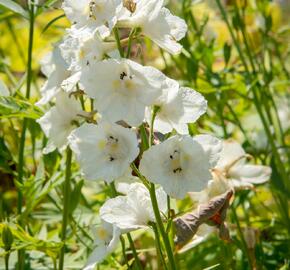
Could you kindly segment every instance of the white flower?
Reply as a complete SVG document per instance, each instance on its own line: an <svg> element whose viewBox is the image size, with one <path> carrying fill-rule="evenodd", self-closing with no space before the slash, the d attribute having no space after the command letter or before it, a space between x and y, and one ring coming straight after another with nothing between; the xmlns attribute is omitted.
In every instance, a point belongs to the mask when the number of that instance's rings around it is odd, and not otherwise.
<svg viewBox="0 0 290 270"><path fill-rule="evenodd" d="M10 93L5 83L0 79L0 96L9 96L10 94Z"/></svg>
<svg viewBox="0 0 290 270"><path fill-rule="evenodd" d="M100 209L100 215L102 219L109 223L114 224L120 228L122 232L128 232L134 230L142 228L147 228L150 221L155 221L155 217L149 192L147 188L143 184L139 183L131 184L128 192L126 196L119 196L115 198L107 200L104 205ZM156 190L156 195L158 203L159 209L162 213L166 213L167 209L167 197L165 192L160 188Z"/></svg>
<svg viewBox="0 0 290 270"><path fill-rule="evenodd" d="M171 53L176 54L181 51L182 47L177 41L181 40L185 35L187 31L187 26L184 20L171 14L169 10L163 7L165 1L161 0L136 0L136 9L131 12L127 8L123 8L119 15L118 22L118 26L125 27L137 27L141 28L142 33L147 36L159 46L164 49Z"/></svg>
<svg viewBox="0 0 290 270"><path fill-rule="evenodd" d="M246 161L248 156L244 150L241 145L233 140L227 140L223 142L223 148L220 159L216 166L215 170L222 174L228 179L230 180L232 185L237 189L244 188L252 188L254 184L260 184L268 181L271 175L271 168L267 166L246 164Z"/></svg>
<svg viewBox="0 0 290 270"><path fill-rule="evenodd" d="M103 221L102 221L101 225L96 228L96 232L95 233L96 237L94 245L94 249L92 253L89 257L85 267L82 269L87 270L94 270L96 265L101 262L111 253L115 250L120 240L120 236L121 234L120 229L116 226Z"/></svg>
<svg viewBox="0 0 290 270"><path fill-rule="evenodd" d="M184 134L183 136L176 136L172 137L158 145L153 146L144 153L140 165L140 170L145 177L150 181L161 185L167 194L175 198L181 199L184 198L187 192L200 191L206 188L208 182L211 178L210 170L219 153L219 147L217 147L219 140L213 138L212 140L207 139L193 138Z"/></svg>
<svg viewBox="0 0 290 270"><path fill-rule="evenodd" d="M137 137L134 131L120 126L116 124L102 123L98 125L89 124L85 124L71 133L69 140L71 148L76 154L86 179L91 180L104 180L107 182L111 182L116 179L122 177L127 171L130 165L138 155L139 151Z"/></svg>
<svg viewBox="0 0 290 270"><path fill-rule="evenodd" d="M116 47L115 43L107 43L103 42L97 33L93 33L85 29L80 30L75 28L68 29L68 34L60 45L61 53L63 57L67 63L69 67L68 69L72 71L78 71L94 62L102 60L105 54Z"/></svg>
<svg viewBox="0 0 290 270"><path fill-rule="evenodd" d="M153 104L159 107L155 120L154 125L154 129L164 134L171 132L174 128L179 134L188 134L188 123L194 123L200 116L206 112L207 107L207 103L203 96L197 92L192 89L182 87L180 88L178 83L174 80L167 78L164 82L162 90L162 94ZM152 113L147 108L146 119L149 124L150 122Z"/></svg>
<svg viewBox="0 0 290 270"><path fill-rule="evenodd" d="M121 0L68 0L64 0L62 7L66 15L71 22L77 28L87 28L93 31L97 31L102 37L106 37L110 35L110 32L115 25L117 21L116 13L122 8Z"/></svg>
<svg viewBox="0 0 290 270"><path fill-rule="evenodd" d="M81 83L84 87L86 93L92 98L94 98L98 109L105 119L111 122L122 120L126 121L130 126L139 126L144 119L145 111L145 107L151 105L152 103L161 93L160 89L165 76L159 71L152 67L143 67L142 65L126 59L119 60L109 59L98 63L94 63L89 67L83 70L81 78Z"/></svg>
<svg viewBox="0 0 290 270"><path fill-rule="evenodd" d="M64 80L68 78L71 74L65 61L62 56L60 50L58 46L55 46L54 50L46 55L41 61L41 70L43 74L47 77L47 80L41 89L42 98L35 104L40 105L45 105L61 91L61 85Z"/></svg>
<svg viewBox="0 0 290 270"><path fill-rule="evenodd" d="M84 115L86 113L81 110L80 105L74 98L69 98L67 94L61 91L58 94L56 98L56 104L43 116L36 121L39 123L45 134L48 138L48 142L46 148L44 149L44 153L48 153L55 150L57 147L60 151L67 146L68 142L67 138L72 130L76 128L75 121L80 120L80 115Z"/></svg>

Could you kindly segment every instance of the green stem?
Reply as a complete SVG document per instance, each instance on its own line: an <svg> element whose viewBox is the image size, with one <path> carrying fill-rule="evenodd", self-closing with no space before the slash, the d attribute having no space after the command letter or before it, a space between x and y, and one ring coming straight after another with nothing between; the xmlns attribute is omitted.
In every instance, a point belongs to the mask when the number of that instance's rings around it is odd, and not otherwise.
<svg viewBox="0 0 290 270"><path fill-rule="evenodd" d="M33 50L34 28L34 6L32 1L29 12L30 16L29 33L28 56L27 67L26 92L26 99L30 98L31 87L32 77L32 54ZM23 184L24 166L24 156L25 144L26 132L28 124L28 120L26 117L23 121L22 131L21 134L19 146L18 161L18 173L17 180L19 184ZM18 251L18 269L23 270L25 262L25 254L23 249ZM23 195L21 189L18 192L18 198L17 207L18 215L21 215L22 211L23 199ZM21 218L20 217L19 224L21 226L23 226Z"/></svg>
<svg viewBox="0 0 290 270"><path fill-rule="evenodd" d="M130 57L132 44L133 38L136 31L136 28L133 28L130 33L129 35L128 46L127 51L126 58L129 58Z"/></svg>
<svg viewBox="0 0 290 270"><path fill-rule="evenodd" d="M124 259L126 266L127 264L128 270L130 267L128 263L128 260L126 254L126 249L125 240L123 236L121 234L120 239L120 240L122 248L122 252Z"/></svg>
<svg viewBox="0 0 290 270"><path fill-rule="evenodd" d="M171 270L175 270L176 268L174 257L168 236L165 230L162 219L160 213L156 196L155 190L155 186L152 182L151 186L150 190L149 190L153 208L156 221L158 225L159 230L163 239L163 240L168 258L170 267Z"/></svg>
<svg viewBox="0 0 290 270"><path fill-rule="evenodd" d="M114 30L113 30L115 38L117 45L118 50L121 57L124 58L124 51L123 51L120 39L119 34L118 28L114 28Z"/></svg>
<svg viewBox="0 0 290 270"><path fill-rule="evenodd" d="M62 224L61 239L63 243L63 247L61 248L59 262L59 270L63 270L64 264L65 243L66 239L66 232L69 216L69 203L71 188L70 184L71 176L72 151L68 146L67 150L66 165L65 181L64 185L63 198L64 202L63 213Z"/></svg>
<svg viewBox="0 0 290 270"><path fill-rule="evenodd" d="M160 239L159 232L156 224L154 223L151 224L151 225L153 229L155 236L156 247L158 252L156 253L158 253L158 257L160 260L164 269L167 269L166 263L163 255Z"/></svg>
<svg viewBox="0 0 290 270"><path fill-rule="evenodd" d="M10 253L6 253L8 254L5 254L5 270L9 270L9 259Z"/></svg>
<svg viewBox="0 0 290 270"><path fill-rule="evenodd" d="M252 266L252 260L250 255L249 252L247 245L247 243L244 236L242 229L240 225L240 222L236 212L235 206L234 206L230 209L232 209L233 216L236 224L237 225L238 233L242 242L243 248L244 246L244 251L248 259L250 266L251 268Z"/></svg>
<svg viewBox="0 0 290 270"><path fill-rule="evenodd" d="M129 241L131 250L132 250L135 261L137 265L138 270L139 269L143 269L143 268L140 261L135 247L134 242L130 234L131 233L127 233L127 237Z"/></svg>
<svg viewBox="0 0 290 270"><path fill-rule="evenodd" d="M146 131L144 124L142 124L139 129L140 129L141 142L142 148L142 152L146 151L149 147L149 144Z"/></svg>
<svg viewBox="0 0 290 270"><path fill-rule="evenodd" d="M152 110L152 115L150 123L150 127L149 140L149 146L150 148L153 144L154 138L154 122L158 112L160 109L160 107L156 106L154 106Z"/></svg>

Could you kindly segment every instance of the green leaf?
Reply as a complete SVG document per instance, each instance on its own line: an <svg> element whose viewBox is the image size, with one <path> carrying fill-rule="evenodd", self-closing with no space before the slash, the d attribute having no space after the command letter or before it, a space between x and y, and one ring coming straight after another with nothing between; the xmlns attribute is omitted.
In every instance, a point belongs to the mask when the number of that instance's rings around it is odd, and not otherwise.
<svg viewBox="0 0 290 270"><path fill-rule="evenodd" d="M83 180L79 182L78 182L75 187L73 191L71 192L70 201L71 199L70 205L69 207L71 208L69 210L71 215L77 207L80 200L81 194L81 190L83 186L84 182Z"/></svg>
<svg viewBox="0 0 290 270"><path fill-rule="evenodd" d="M50 21L49 21L42 31L42 34L46 32L48 28L52 25L57 21L60 19L64 18L66 16L63 14L60 15L54 18Z"/></svg>
<svg viewBox="0 0 290 270"><path fill-rule="evenodd" d="M29 19L29 15L27 11L22 8L19 4L14 1L8 0L0 0L0 6L2 6L9 10L13 11L13 12L18 14L22 16L27 19Z"/></svg>
<svg viewBox="0 0 290 270"><path fill-rule="evenodd" d="M229 44L225 43L224 46L223 50L225 63L227 65L230 59L231 55L231 48L232 48Z"/></svg>
<svg viewBox="0 0 290 270"><path fill-rule="evenodd" d="M22 100L12 97L6 97L0 96L0 119L3 118L13 118L11 117L26 118L37 119L43 115L42 111L37 107L30 103L26 101Z"/></svg>

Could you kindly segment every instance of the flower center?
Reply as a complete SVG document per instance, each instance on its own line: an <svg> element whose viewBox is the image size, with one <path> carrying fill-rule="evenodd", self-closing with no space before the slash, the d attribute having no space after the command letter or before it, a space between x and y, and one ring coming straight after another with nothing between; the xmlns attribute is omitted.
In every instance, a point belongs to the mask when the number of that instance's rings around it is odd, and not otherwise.
<svg viewBox="0 0 290 270"><path fill-rule="evenodd" d="M107 152L109 161L112 162L116 160L117 158L119 147L119 139L113 136L114 135L109 135L107 138L106 146L106 150L105 151Z"/></svg>
<svg viewBox="0 0 290 270"><path fill-rule="evenodd" d="M98 228L97 231L97 235L99 239L105 242L106 242L106 241L108 237L108 233L105 229L101 227L102 228Z"/></svg>
<svg viewBox="0 0 290 270"><path fill-rule="evenodd" d="M115 80L113 81L113 85L116 90L122 90L120 89L131 91L135 89L136 89L136 84L133 79L134 79L134 77L133 75L129 75L128 72L124 71L122 71L119 75L119 80ZM125 92L124 94L126 94Z"/></svg>
<svg viewBox="0 0 290 270"><path fill-rule="evenodd" d="M174 174L178 174L182 173L183 170L181 166L180 159L180 151L178 150L174 150L172 154L169 155L170 161L170 163L171 169Z"/></svg>
<svg viewBox="0 0 290 270"><path fill-rule="evenodd" d="M104 8L103 4L99 3L98 4L94 1L96 0L92 0L91 2L90 0L89 7L89 18L95 20L97 20L96 14L100 13L102 12Z"/></svg>

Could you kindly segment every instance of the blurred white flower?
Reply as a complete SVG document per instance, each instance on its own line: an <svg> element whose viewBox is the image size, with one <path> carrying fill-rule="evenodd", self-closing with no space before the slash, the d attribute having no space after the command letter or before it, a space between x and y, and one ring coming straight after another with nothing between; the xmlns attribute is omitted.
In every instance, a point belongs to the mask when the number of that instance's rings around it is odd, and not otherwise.
<svg viewBox="0 0 290 270"><path fill-rule="evenodd" d="M158 145L153 146L144 153L140 165L140 170L144 176L148 178L148 180L161 185L167 194L175 198L182 199L189 192L200 191L206 188L208 182L211 178L210 170L213 166L218 158L220 147L220 141L217 139L208 135L193 138L187 135L177 136L172 137Z"/></svg>
<svg viewBox="0 0 290 270"><path fill-rule="evenodd" d="M64 59L67 63L69 67L68 69L72 71L79 71L86 66L90 65L92 62L96 62L102 60L105 54L111 50L115 49L116 46L114 42L103 42L97 33L93 33L85 29L80 30L75 28L68 29L68 35L64 39L60 46L61 53Z"/></svg>
<svg viewBox="0 0 290 270"><path fill-rule="evenodd" d="M10 94L10 93L5 83L0 79L0 96L9 96Z"/></svg>
<svg viewBox="0 0 290 270"><path fill-rule="evenodd" d="M161 0L135 0L135 8L131 9L131 12L128 8L124 7L119 14L118 19L118 26L123 27L132 27L141 28L142 33L148 37L157 44L157 45L171 53L174 54L180 53L182 46L177 42L184 37L187 31L187 26L184 20L176 16L172 15L168 9L163 7L165 1Z"/></svg>
<svg viewBox="0 0 290 270"><path fill-rule="evenodd" d="M150 221L155 221L155 217L149 192L147 188L143 184L139 183L134 183L130 185L128 192L126 196L120 196L107 200L104 205L100 209L100 215L102 219L109 223L114 224L121 229L122 232L127 232L138 229L143 228L147 228ZM156 190L156 195L160 212L166 213L167 209L167 197L165 193L161 187Z"/></svg>
<svg viewBox="0 0 290 270"><path fill-rule="evenodd" d="M79 103L73 97L69 98L67 94L62 91L56 96L56 102L54 106L39 119L37 121L40 125L48 139L47 145L43 151L46 154L53 151L57 148L62 151L68 144L67 138L73 129L75 129L77 126L75 121L79 120L82 117L79 115L85 115L86 113L82 111Z"/></svg>
<svg viewBox="0 0 290 270"><path fill-rule="evenodd" d="M159 107L155 120L154 125L154 129L164 134L171 132L173 128L180 134L188 134L188 123L194 123L200 116L206 112L207 107L207 103L203 96L197 92L192 89L183 87L180 88L178 83L174 80L167 78L163 84L162 90L162 94L153 104ZM150 123L152 112L150 108L147 108L146 113L146 119L148 123Z"/></svg>
<svg viewBox="0 0 290 270"><path fill-rule="evenodd" d="M96 265L101 262L111 253L115 250L120 240L120 236L121 234L120 229L116 226L111 224L104 221L102 221L101 225L96 228L95 233L95 237L94 247L93 251L89 257L85 267L84 266L83 270L94 270Z"/></svg>
<svg viewBox="0 0 290 270"><path fill-rule="evenodd" d="M77 0L79 1L71 0L64 0L62 7L66 15L73 25L77 28L87 28L94 32L95 30L99 33L102 38L109 36L112 29L115 25L117 21L116 15L120 10L122 6L122 0Z"/></svg>
<svg viewBox="0 0 290 270"><path fill-rule="evenodd" d="M102 122L98 125L90 124L85 124L71 133L69 140L71 148L76 154L77 158L80 163L83 172L86 179L91 180L104 180L109 183L126 174L131 162L138 156L139 152L137 137L134 131L115 124L111 124Z"/></svg>
<svg viewBox="0 0 290 270"><path fill-rule="evenodd" d="M130 126L139 126L145 118L145 107L151 105L156 98L161 94L161 86L165 76L158 70L152 67L146 67L127 59L118 60L110 59L100 62L94 63L82 71L81 83L84 87L86 93L92 98L94 98L98 109L106 121L115 122L122 120L126 121Z"/></svg>
<svg viewBox="0 0 290 270"><path fill-rule="evenodd" d="M47 54L41 61L41 70L43 74L47 77L47 80L41 89L41 93L42 97L35 105L44 105L48 103L52 99L61 91L61 85L64 80L68 78L71 74L66 63L61 54L59 47L56 45L53 51Z"/></svg>
<svg viewBox="0 0 290 270"><path fill-rule="evenodd" d="M233 140L227 140L223 142L223 149L221 153L221 156L213 173L216 171L221 174L226 178L230 180L231 185L236 189L249 188L253 188L253 184L260 184L268 181L271 175L271 168L267 166L246 164L247 158L249 157L239 143L238 143Z"/></svg>

